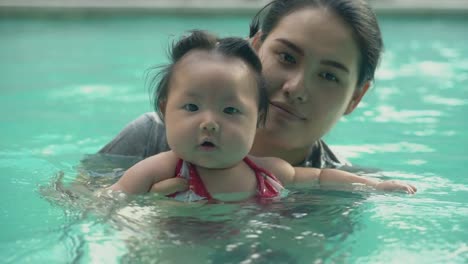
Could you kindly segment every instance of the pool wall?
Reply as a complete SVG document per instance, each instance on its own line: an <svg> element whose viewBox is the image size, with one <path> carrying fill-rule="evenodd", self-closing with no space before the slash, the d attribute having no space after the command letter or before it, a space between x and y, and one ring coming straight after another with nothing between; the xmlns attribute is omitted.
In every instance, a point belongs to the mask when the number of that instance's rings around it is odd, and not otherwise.
<svg viewBox="0 0 468 264"><path fill-rule="evenodd" d="M51 11L98 12L126 12L133 11L159 13L185 13L189 14L226 13L238 14L241 13L254 13L271 0L165 0L135 0L131 1L123 0L102 0L98 1L94 0L0 0L0 15L11 14L9 15L33 11ZM468 14L468 1L464 0L448 0L444 1L436 0L368 0L378 14L418 14L422 15L441 14Z"/></svg>

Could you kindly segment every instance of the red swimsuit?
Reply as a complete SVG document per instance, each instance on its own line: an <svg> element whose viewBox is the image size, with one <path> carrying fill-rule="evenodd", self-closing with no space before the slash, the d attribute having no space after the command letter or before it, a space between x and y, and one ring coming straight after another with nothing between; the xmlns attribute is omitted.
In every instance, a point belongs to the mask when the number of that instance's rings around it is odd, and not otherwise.
<svg viewBox="0 0 468 264"><path fill-rule="evenodd" d="M213 199L209 192L206 189L194 165L179 158L175 172L177 177L186 178L189 182L189 188L185 191L174 193L167 196L183 201L211 200ZM273 198L280 197L285 190L278 179L272 174L264 169L259 167L251 160L247 156L243 160L255 173L257 180L257 198Z"/></svg>

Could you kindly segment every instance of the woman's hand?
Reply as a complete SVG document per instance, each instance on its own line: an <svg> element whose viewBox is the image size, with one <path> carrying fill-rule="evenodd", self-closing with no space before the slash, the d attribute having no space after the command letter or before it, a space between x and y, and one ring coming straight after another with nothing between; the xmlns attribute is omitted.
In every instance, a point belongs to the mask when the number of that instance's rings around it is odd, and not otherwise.
<svg viewBox="0 0 468 264"><path fill-rule="evenodd" d="M188 181L185 179L177 177L173 177L173 178L166 179L157 183L153 184L153 185L150 191L153 192L164 195L168 195L177 192L183 191L188 189Z"/></svg>
<svg viewBox="0 0 468 264"><path fill-rule="evenodd" d="M415 194L417 191L416 187L410 184L409 184L395 180L388 180L390 181L385 181L375 184L375 188L378 190L385 191L401 191L405 192L409 194Z"/></svg>

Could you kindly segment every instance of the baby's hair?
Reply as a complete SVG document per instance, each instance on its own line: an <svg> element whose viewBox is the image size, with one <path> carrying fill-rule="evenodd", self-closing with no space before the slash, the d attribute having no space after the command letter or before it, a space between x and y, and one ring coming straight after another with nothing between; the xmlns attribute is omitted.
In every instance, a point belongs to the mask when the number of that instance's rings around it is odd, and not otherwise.
<svg viewBox="0 0 468 264"><path fill-rule="evenodd" d="M163 120L165 119L161 110L162 105L167 99L171 79L173 75L176 64L188 53L195 50L200 50L218 54L230 58L238 58L248 65L250 70L253 71L257 83L258 103L258 125L263 126L266 120L266 116L268 109L268 95L266 90L265 83L261 75L262 69L261 61L251 47L248 41L241 38L232 37L224 38L217 38L216 36L201 30L192 30L189 35L185 36L173 43L169 50L169 64L159 67L160 71L154 77L151 83L155 89L153 102L154 108L159 117Z"/></svg>

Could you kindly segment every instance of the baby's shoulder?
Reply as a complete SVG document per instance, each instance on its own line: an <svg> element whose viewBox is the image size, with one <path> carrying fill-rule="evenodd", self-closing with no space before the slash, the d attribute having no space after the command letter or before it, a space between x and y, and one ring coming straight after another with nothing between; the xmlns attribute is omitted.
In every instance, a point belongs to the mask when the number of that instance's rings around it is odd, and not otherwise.
<svg viewBox="0 0 468 264"><path fill-rule="evenodd" d="M294 174L294 169L289 163L282 159L275 157L261 157L249 156L250 159L259 167L261 167L275 175L275 176L279 178L288 177L288 175Z"/></svg>
<svg viewBox="0 0 468 264"><path fill-rule="evenodd" d="M172 171L174 170L179 159L179 157L172 151L165 151L167 152L162 152L155 155L149 157L140 162L141 163L146 167L153 169L155 171L160 171L164 172L168 171Z"/></svg>
<svg viewBox="0 0 468 264"><path fill-rule="evenodd" d="M256 164L260 166L264 165L265 166L270 166L277 165L275 166L287 164L290 164L285 161L279 158L275 157L264 157L250 156L249 154L248 158Z"/></svg>

